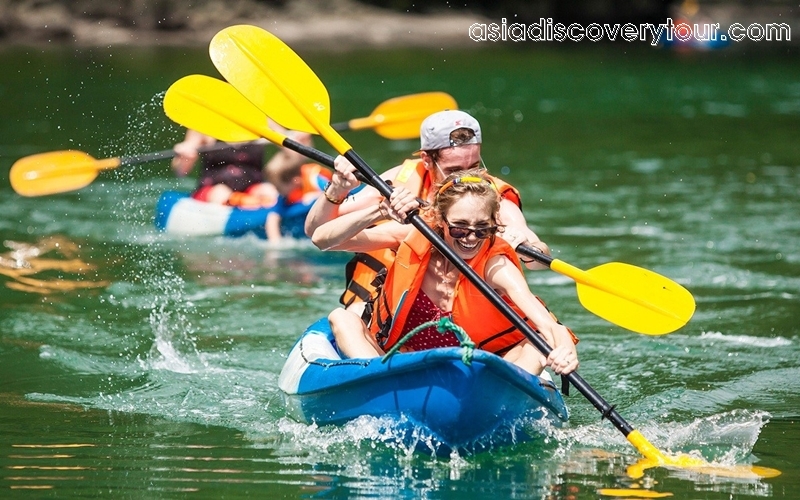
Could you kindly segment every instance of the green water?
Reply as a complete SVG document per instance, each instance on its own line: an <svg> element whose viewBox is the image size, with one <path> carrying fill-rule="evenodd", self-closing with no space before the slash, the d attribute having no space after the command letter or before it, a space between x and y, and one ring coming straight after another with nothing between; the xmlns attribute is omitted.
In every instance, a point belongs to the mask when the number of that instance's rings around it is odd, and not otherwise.
<svg viewBox="0 0 800 500"><path fill-rule="evenodd" d="M371 438L376 422L365 421L333 429L299 424L287 418L276 383L285 355L303 328L336 306L345 255L321 254L304 242L274 247L253 239L183 238L157 233L152 224L153 207L160 191L191 188L192 180L172 178L166 161L103 174L84 190L43 198L20 198L9 188L7 171L15 159L38 152L74 148L100 158L166 149L183 134L160 111L160 94L179 77L193 73L216 74L203 49L2 50L0 85L0 225L1 255L58 242L38 259L79 260L82 266L21 275L7 259L0 275L0 485L3 497L252 498L598 498L598 489L635 487L685 498L797 498L800 493L800 331L798 309L800 249L800 69L795 55L715 53L678 56L656 50L582 46L574 50L541 49L537 51L302 53L331 93L334 122L365 115L388 97L430 90L448 91L483 123L487 166L521 189L528 219L558 257L585 270L608 261L627 262L665 274L685 285L697 299L697 312L686 328L665 337L642 337L609 324L580 307L572 280L551 272L528 273L529 284L580 337L581 375L659 448L673 452L699 452L709 461L770 466L784 472L775 479L733 479L653 468L640 480L629 479L624 469L638 459L637 452L577 393L570 397L571 424L536 441L473 456L432 459ZM398 163L416 145L412 142L389 143L369 131L347 134L347 139L378 171ZM53 288L76 281L92 287L67 290Z"/></svg>

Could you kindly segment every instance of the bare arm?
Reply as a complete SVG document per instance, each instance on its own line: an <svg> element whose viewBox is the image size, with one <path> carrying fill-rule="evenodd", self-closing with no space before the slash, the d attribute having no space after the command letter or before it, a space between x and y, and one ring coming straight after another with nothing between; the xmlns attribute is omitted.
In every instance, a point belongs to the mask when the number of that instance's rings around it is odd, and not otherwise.
<svg viewBox="0 0 800 500"><path fill-rule="evenodd" d="M577 369L579 365L576 348L571 335L564 326L556 322L547 310L531 292L523 275L515 265L503 256L496 256L491 259L486 268L486 279L489 285L510 298L519 308L536 326L552 349L547 359L547 365L552 367L558 374L567 374Z"/></svg>
<svg viewBox="0 0 800 500"><path fill-rule="evenodd" d="M409 232L412 226L403 225L393 220L387 221L377 226L373 227L377 222L386 220L386 211L377 203L376 205L342 215L318 227L312 235L312 242L322 250L333 250L363 252L385 248L396 248Z"/></svg>
<svg viewBox="0 0 800 500"><path fill-rule="evenodd" d="M213 145L217 140L194 130L188 129L184 140L173 147L176 154L171 163L172 168L178 176L186 176L192 169L199 156L198 149L204 146Z"/></svg>
<svg viewBox="0 0 800 500"><path fill-rule="evenodd" d="M378 192L370 187L366 187L353 197L345 198L349 190L336 188L332 183L321 196L319 196L306 217L304 228L307 236L311 237L319 227L341 216L372 206L377 206L382 198ZM326 194L335 200L344 199L341 204L334 204L324 195Z"/></svg>
<svg viewBox="0 0 800 500"><path fill-rule="evenodd" d="M371 206L377 205L382 198L381 194L371 186L366 186L355 195L348 197L348 193L360 184L353 173L357 170L349 161L342 156L338 156L334 162L335 170L329 185L325 192L328 196L320 196L307 215L304 228L307 236L311 237L317 228L339 216ZM381 176L386 179L393 179L396 174L397 168L392 168ZM335 200L345 200L340 204L334 204L328 198Z"/></svg>
<svg viewBox="0 0 800 500"><path fill-rule="evenodd" d="M525 244L539 250L546 255L550 256L550 249L528 226L524 216L519 207L514 202L504 199L501 201L500 214L500 223L506 226L504 232L499 234L514 247L522 241ZM547 266L534 261L529 263L525 262L525 266L531 270L536 270L547 269ZM528 257L523 258L527 261Z"/></svg>
<svg viewBox="0 0 800 500"><path fill-rule="evenodd" d="M279 241L282 237L280 226L282 217L273 211L268 214L266 219L265 230L268 241L275 242Z"/></svg>
<svg viewBox="0 0 800 500"><path fill-rule="evenodd" d="M389 202L382 200L377 204L343 215L318 227L312 235L312 241L315 245L324 250L345 250L362 252L384 248L396 248L399 244L410 232L410 227L401 223L409 212L415 210L419 207L419 203L415 195L403 187L399 187L392 192ZM376 226L381 220L386 222Z"/></svg>

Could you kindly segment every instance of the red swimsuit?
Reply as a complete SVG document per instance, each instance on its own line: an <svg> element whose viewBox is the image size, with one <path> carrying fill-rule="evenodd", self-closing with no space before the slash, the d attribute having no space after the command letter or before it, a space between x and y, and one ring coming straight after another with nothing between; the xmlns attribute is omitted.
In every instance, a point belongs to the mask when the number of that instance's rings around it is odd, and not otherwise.
<svg viewBox="0 0 800 500"><path fill-rule="evenodd" d="M436 306L424 292L420 290L410 311L402 330L401 338L413 329L426 322L431 321L437 321L443 317L451 317L451 313L443 311ZM460 344L455 335L451 331L444 334L438 332L435 326L431 326L417 333L405 342L404 346L410 350L417 351L441 347L459 346Z"/></svg>

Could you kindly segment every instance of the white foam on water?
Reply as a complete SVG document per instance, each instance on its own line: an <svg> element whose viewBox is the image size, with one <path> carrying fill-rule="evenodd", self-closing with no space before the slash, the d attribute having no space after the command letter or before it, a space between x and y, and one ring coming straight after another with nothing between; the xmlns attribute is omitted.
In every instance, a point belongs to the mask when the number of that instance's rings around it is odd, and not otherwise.
<svg viewBox="0 0 800 500"><path fill-rule="evenodd" d="M793 344L792 340L781 337L760 337L744 335L727 335L720 332L703 332L699 338L703 340L710 340L721 341L733 344L740 344L744 345L768 348L785 347Z"/></svg>

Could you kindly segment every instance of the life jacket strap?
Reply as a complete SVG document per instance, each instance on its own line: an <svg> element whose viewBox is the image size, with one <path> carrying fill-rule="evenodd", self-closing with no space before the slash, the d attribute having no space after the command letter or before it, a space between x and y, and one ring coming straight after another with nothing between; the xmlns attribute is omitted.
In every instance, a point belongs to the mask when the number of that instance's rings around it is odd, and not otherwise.
<svg viewBox="0 0 800 500"><path fill-rule="evenodd" d="M345 266L346 289L340 297L340 303L346 307L352 304L358 297L361 301L368 302L374 300L374 292L372 292L354 279L356 269L360 264L366 266L377 274L386 273L386 269L383 263L371 255L364 253L357 253ZM348 301L347 295L352 294Z"/></svg>

